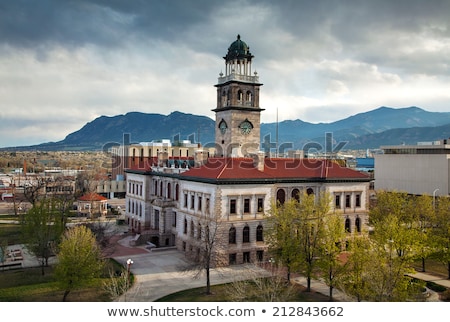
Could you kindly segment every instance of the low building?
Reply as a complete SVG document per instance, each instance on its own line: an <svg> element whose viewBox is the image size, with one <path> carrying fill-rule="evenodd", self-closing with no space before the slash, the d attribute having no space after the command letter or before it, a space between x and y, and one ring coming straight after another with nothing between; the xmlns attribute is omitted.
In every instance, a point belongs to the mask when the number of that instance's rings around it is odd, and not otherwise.
<svg viewBox="0 0 450 322"><path fill-rule="evenodd" d="M450 167L450 140L444 139L443 140L432 142L420 142L415 145L381 146L383 153L375 155L375 190L401 191L417 195L426 194L436 196L445 196L449 195Z"/></svg>
<svg viewBox="0 0 450 322"><path fill-rule="evenodd" d="M107 203L108 199L96 193L88 193L78 198L77 203L77 210L78 214L92 218L93 217L106 216L107 212Z"/></svg>

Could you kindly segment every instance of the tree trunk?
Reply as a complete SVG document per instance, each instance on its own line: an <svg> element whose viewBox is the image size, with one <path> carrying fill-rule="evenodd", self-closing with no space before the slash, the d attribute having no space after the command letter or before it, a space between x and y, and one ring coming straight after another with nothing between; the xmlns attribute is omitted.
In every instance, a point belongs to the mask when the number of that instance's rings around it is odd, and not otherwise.
<svg viewBox="0 0 450 322"><path fill-rule="evenodd" d="M208 266L206 269L206 282L207 280L206 287L206 294L209 295L211 294L210 276L210 269Z"/></svg>
<svg viewBox="0 0 450 322"><path fill-rule="evenodd" d="M64 293L62 301L65 302L67 297L70 292L70 290L66 290Z"/></svg>
<svg viewBox="0 0 450 322"><path fill-rule="evenodd" d="M448 279L450 279L450 261L448 261Z"/></svg>
<svg viewBox="0 0 450 322"><path fill-rule="evenodd" d="M309 292L311 292L311 278L309 275L307 278L307 287L306 291Z"/></svg>

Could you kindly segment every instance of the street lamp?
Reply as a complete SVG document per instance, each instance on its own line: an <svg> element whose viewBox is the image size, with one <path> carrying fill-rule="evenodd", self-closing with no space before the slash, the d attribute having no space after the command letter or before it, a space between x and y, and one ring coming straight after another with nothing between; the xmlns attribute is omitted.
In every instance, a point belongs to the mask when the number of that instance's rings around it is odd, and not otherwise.
<svg viewBox="0 0 450 322"><path fill-rule="evenodd" d="M434 190L433 193L433 210L435 210L435 204L436 192L440 190L438 188Z"/></svg>
<svg viewBox="0 0 450 322"><path fill-rule="evenodd" d="M130 289L129 288L130 278L131 265L133 264L133 261L130 259L128 259L126 263L127 263L127 274L126 279L127 285L126 290Z"/></svg>

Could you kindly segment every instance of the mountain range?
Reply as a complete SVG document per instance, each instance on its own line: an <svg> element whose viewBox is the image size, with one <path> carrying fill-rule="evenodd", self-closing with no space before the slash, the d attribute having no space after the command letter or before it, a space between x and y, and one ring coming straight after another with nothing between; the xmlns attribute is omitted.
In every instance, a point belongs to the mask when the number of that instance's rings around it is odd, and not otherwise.
<svg viewBox="0 0 450 322"><path fill-rule="evenodd" d="M376 149L383 145L415 144L420 141L433 141L450 137L450 112L430 112L418 107L392 108L386 107L379 108L330 123L311 123L300 120L288 120L277 123L261 123L261 140L267 139L270 134L270 141L274 143L277 137L280 145L286 143L294 149L302 149L307 142L314 142L324 144L326 133L331 133L335 143L346 142L344 149ZM188 140L206 145L214 142L214 133L215 121L208 117L204 116L175 112L168 115L135 112L131 112L123 115L109 116L101 116L86 124L80 129L68 135L61 141L44 143L32 146L14 147L14 150L76 151L100 150L113 145L128 143L148 142L153 140L168 139L172 141ZM13 148L2 148L6 150Z"/></svg>

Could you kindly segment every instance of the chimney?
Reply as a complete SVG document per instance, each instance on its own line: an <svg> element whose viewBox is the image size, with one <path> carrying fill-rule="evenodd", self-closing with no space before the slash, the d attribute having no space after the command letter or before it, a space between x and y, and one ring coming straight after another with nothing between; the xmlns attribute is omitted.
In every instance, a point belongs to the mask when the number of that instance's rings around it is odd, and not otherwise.
<svg viewBox="0 0 450 322"><path fill-rule="evenodd" d="M168 165L168 152L164 151L165 152L158 152L158 167L167 167Z"/></svg>
<svg viewBox="0 0 450 322"><path fill-rule="evenodd" d="M208 152L202 149L197 149L199 150L195 150L194 155L194 165L195 167L199 167L204 164L206 163L208 156Z"/></svg>
<svg viewBox="0 0 450 322"><path fill-rule="evenodd" d="M265 155L264 151L260 151L255 155L254 156L254 166L260 171L264 171L264 167Z"/></svg>

